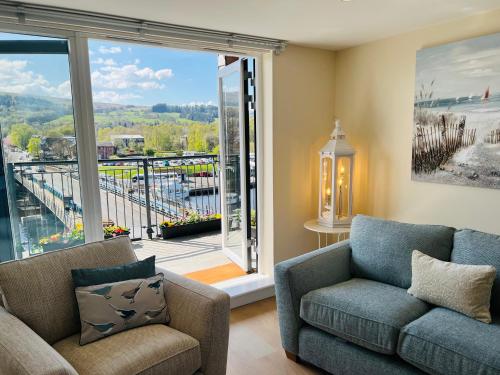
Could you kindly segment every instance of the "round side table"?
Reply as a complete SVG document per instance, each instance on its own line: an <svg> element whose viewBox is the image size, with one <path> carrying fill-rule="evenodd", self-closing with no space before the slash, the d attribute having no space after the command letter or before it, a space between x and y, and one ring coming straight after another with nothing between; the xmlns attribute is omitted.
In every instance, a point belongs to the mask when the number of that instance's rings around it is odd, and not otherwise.
<svg viewBox="0 0 500 375"><path fill-rule="evenodd" d="M311 231L316 232L318 236L318 248L322 248L321 234L325 234L325 246L329 245L328 244L328 235L330 234L337 235L337 243L341 240L347 239L352 228L344 226L331 227L325 226L318 223L317 219L312 219L304 223L304 228Z"/></svg>

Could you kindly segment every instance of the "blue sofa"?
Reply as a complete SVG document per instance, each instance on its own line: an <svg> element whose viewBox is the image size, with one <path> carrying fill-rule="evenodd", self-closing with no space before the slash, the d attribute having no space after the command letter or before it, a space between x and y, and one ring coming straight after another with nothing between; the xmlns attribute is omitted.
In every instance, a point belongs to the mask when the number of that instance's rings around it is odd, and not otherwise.
<svg viewBox="0 0 500 375"><path fill-rule="evenodd" d="M277 264L275 268L276 295L282 344L289 358L303 360L334 374L452 374L476 374L487 375L500 374L500 236L469 230L457 230L446 226L405 224L357 215L352 222L351 239ZM454 311L430 305L408 294L407 290L411 284L411 253L415 249L442 260L465 264L486 264L495 266L498 271L492 293L491 309L493 317L492 324L482 323Z"/></svg>

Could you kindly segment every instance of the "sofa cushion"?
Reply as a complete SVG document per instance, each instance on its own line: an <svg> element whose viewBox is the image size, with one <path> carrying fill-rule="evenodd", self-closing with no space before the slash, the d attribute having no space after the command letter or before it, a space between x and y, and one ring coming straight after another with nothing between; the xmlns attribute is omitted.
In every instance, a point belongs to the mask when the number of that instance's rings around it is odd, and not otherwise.
<svg viewBox="0 0 500 375"><path fill-rule="evenodd" d="M352 251L352 268L354 276L384 282L398 287L408 289L411 284L411 259L412 251L417 249L426 254L438 259L448 261L452 250L454 229L449 227L433 225L419 225L402 223L359 215L353 219L350 240Z"/></svg>
<svg viewBox="0 0 500 375"><path fill-rule="evenodd" d="M54 349L62 355L75 369L79 375L133 375L144 373L149 375L172 374L192 374L201 367L201 356L199 342L190 336L164 325L155 324L132 329L83 346L79 345L79 334L71 336L54 344Z"/></svg>
<svg viewBox="0 0 500 375"><path fill-rule="evenodd" d="M426 303L408 294L406 290L389 285L369 280L355 278L342 283L312 291L303 296L301 302L300 315L303 320L309 324L359 345L380 353L389 354L394 354L396 351L400 328L426 313L429 308Z"/></svg>
<svg viewBox="0 0 500 375"><path fill-rule="evenodd" d="M451 257L452 262L464 264L485 265L490 265L495 267L497 271L495 281L493 285L491 303L491 310L493 314L500 315L500 236L467 229L456 231L454 238L454 245Z"/></svg>
<svg viewBox="0 0 500 375"><path fill-rule="evenodd" d="M80 324L76 299L71 274L71 269L80 268L105 267L120 265L136 261L135 255L130 245L130 239L123 237L52 252L20 260L0 264L0 290L5 308L11 313L19 318L45 340L51 344L80 331Z"/></svg>
<svg viewBox="0 0 500 375"><path fill-rule="evenodd" d="M76 288L116 282L134 279L143 279L151 277L155 275L155 255L154 255L143 260L123 265L111 267L85 268L71 270L74 287Z"/></svg>
<svg viewBox="0 0 500 375"><path fill-rule="evenodd" d="M479 265L466 265L449 262L441 261L414 250L412 257L412 284L407 293L431 304L447 308L464 314L470 317L486 323L491 323L490 304L492 286L496 275L496 270L493 266Z"/></svg>
<svg viewBox="0 0 500 375"><path fill-rule="evenodd" d="M150 324L166 324L168 320L168 313L163 286L164 275L161 273L148 279L138 279L78 288L75 291L79 309L81 324L81 335L80 344L84 345L118 333L122 331Z"/></svg>
<svg viewBox="0 0 500 375"><path fill-rule="evenodd" d="M404 359L430 373L455 375L468 374L496 375L500 374L500 323L498 319L491 324L483 323L456 312L443 308L435 308L423 316L402 329L398 346L398 354Z"/></svg>

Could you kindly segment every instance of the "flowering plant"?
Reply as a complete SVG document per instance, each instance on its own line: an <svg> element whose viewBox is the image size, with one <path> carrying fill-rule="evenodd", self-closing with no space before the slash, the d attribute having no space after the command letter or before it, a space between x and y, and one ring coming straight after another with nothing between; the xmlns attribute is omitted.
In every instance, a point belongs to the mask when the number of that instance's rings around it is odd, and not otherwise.
<svg viewBox="0 0 500 375"><path fill-rule="evenodd" d="M130 232L129 228L128 228L124 226L113 225L109 225L111 226L106 226L103 228L105 237L108 238L114 237L122 235L128 235Z"/></svg>
<svg viewBox="0 0 500 375"><path fill-rule="evenodd" d="M213 214L201 214L195 211L190 211L187 215L180 219L163 221L160 225L160 228L165 228L184 225L197 223L206 221L215 220L221 219L221 214L217 213Z"/></svg>
<svg viewBox="0 0 500 375"><path fill-rule="evenodd" d="M44 237L39 240L39 244L42 245L46 245L52 243L57 243L62 241L63 235L62 233L55 233L57 234L53 234L47 237Z"/></svg>
<svg viewBox="0 0 500 375"><path fill-rule="evenodd" d="M76 242L81 242L84 240L83 223L76 223L74 228L70 231L67 231L63 233L56 233L46 237L41 238L38 245L45 246L53 244L62 244L67 245Z"/></svg>

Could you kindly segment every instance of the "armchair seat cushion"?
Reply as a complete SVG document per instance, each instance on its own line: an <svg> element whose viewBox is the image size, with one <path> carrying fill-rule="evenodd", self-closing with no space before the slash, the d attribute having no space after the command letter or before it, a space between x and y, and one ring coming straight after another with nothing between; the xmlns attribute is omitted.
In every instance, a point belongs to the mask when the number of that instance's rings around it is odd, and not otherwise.
<svg viewBox="0 0 500 375"><path fill-rule="evenodd" d="M73 335L54 344L54 349L62 355L75 369L79 375L134 375L138 374L151 375L170 374L181 375L194 374L201 366L201 355L199 342L191 337L167 326L159 324L155 324L132 329L83 346L79 345L79 334Z"/></svg>
<svg viewBox="0 0 500 375"><path fill-rule="evenodd" d="M307 323L322 330L364 347L383 354L392 354L396 352L399 334L402 327L426 313L430 309L426 303L408 294L406 290L386 284L369 280L354 278L353 279L331 286L311 291L302 297L300 309L300 316Z"/></svg>
<svg viewBox="0 0 500 375"><path fill-rule="evenodd" d="M492 324L483 323L456 312L443 308L435 308L428 313L404 327L401 332L398 348L398 353L402 358L427 372L438 374L464 375L469 374L496 375L500 374L500 318L494 319Z"/></svg>

